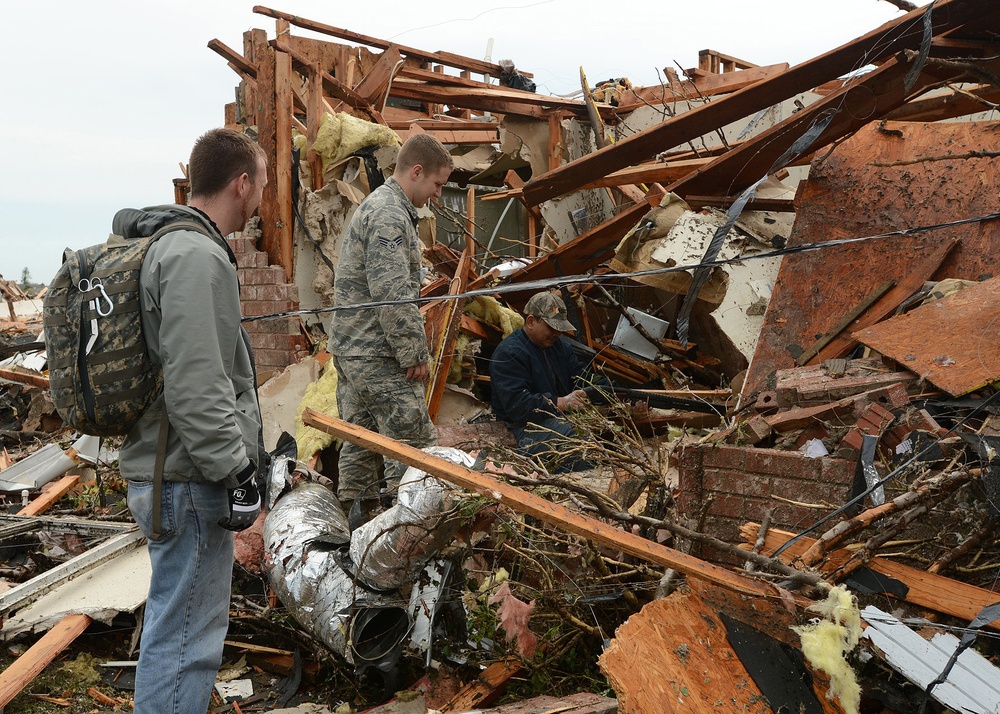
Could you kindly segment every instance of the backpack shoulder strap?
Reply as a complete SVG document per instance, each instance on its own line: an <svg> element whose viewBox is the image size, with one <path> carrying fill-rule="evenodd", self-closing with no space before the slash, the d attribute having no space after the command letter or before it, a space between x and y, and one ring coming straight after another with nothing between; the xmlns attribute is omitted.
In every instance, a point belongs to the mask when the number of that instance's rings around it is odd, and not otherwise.
<svg viewBox="0 0 1000 714"><path fill-rule="evenodd" d="M150 238L152 243L168 233L183 230L188 230L202 234L208 237L213 237L212 232L203 224L197 221L189 220L181 220L166 225L157 230Z"/></svg>

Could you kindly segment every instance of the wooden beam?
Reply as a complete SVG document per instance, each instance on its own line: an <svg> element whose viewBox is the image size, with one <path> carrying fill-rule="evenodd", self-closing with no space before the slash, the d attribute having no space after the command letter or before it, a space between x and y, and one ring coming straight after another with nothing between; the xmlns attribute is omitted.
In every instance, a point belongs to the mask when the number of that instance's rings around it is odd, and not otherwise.
<svg viewBox="0 0 1000 714"><path fill-rule="evenodd" d="M46 511L56 503L67 493L80 482L80 475L67 475L49 485L40 495L19 511L17 515L26 517L38 515Z"/></svg>
<svg viewBox="0 0 1000 714"><path fill-rule="evenodd" d="M615 187L620 185L646 183L671 183L688 175L712 161L712 157L673 161L646 163L616 171L584 185L580 186L579 190L598 188Z"/></svg>
<svg viewBox="0 0 1000 714"><path fill-rule="evenodd" d="M1000 104L1000 89L991 85L982 85L959 91L955 90L943 95L910 101L886 115L886 119L896 121L923 121L934 122L990 110L992 104Z"/></svg>
<svg viewBox="0 0 1000 714"><path fill-rule="evenodd" d="M278 198L278 184L276 94L276 50L269 45L264 30L253 30L251 40L253 44L252 58L258 68L257 89L254 99L254 110L258 131L258 142L263 150L267 160L268 181L264 188L259 208L261 236L258 248L267 254L268 264L282 265L281 230L281 211ZM291 111L283 111L287 116Z"/></svg>
<svg viewBox="0 0 1000 714"><path fill-rule="evenodd" d="M252 79L256 79L257 73L257 66L248 60L241 54L226 45L218 39L211 39L208 44L208 48L214 51L225 59L241 74Z"/></svg>
<svg viewBox="0 0 1000 714"><path fill-rule="evenodd" d="M477 472L363 428L307 408L302 415L305 424L370 450L423 470L427 473L489 498L520 513L528 515L592 542L619 550L646 561L673 568L690 577L701 579L731 590L753 596L776 597L778 593L769 585L651 541L598 520L578 513L481 472Z"/></svg>
<svg viewBox="0 0 1000 714"><path fill-rule="evenodd" d="M678 115L664 122L533 179L525 187L526 200L535 204L569 192L606 174L649 159L654 155L693 139L716 127L722 127L849 72L862 65L874 62L906 48L915 49L920 46L924 29L921 19L925 9L919 8L831 51L719 99ZM944 0L934 5L933 22L935 35L980 20L991 4L990 0Z"/></svg>
<svg viewBox="0 0 1000 714"><path fill-rule="evenodd" d="M50 386L48 378L42 375L23 372L4 368L0 368L0 380L4 380L37 387L47 390Z"/></svg>
<svg viewBox="0 0 1000 714"><path fill-rule="evenodd" d="M0 673L0 710L4 707L31 682L82 633L86 630L92 620L89 616L81 614L67 615L25 652Z"/></svg>
<svg viewBox="0 0 1000 714"><path fill-rule="evenodd" d="M579 116L585 116L586 108L579 102L507 88L479 89L433 85L400 77L393 83L390 96L430 103L443 104L453 107L496 112L547 119L548 110L559 109L571 112ZM615 108L603 104L598 106L601 112L611 118Z"/></svg>
<svg viewBox="0 0 1000 714"><path fill-rule="evenodd" d="M436 325L440 330L437 335L438 339L433 345L436 353L427 392L428 413L432 422L436 422L444 392L451 369L459 333L458 327L461 321L465 300L451 298L443 301L446 307L439 313L442 324ZM461 255L449 292L453 296L465 291L471 266L472 252L468 243Z"/></svg>
<svg viewBox="0 0 1000 714"><path fill-rule="evenodd" d="M374 107L380 108L384 105L387 91L394 76L398 65L403 61L397 45L390 45L382 54L377 61L368 71L359 83L354 87L354 91Z"/></svg>
<svg viewBox="0 0 1000 714"><path fill-rule="evenodd" d="M253 12L277 19L282 19L294 26L383 50L387 49L392 43L388 41L311 20L258 5L253 8ZM403 54L425 61L434 62L461 69L465 69L499 78L502 74L499 65L472 58L445 52L429 52L410 47L399 45L399 49ZM521 73L528 77L533 76L522 71Z"/></svg>
<svg viewBox="0 0 1000 714"><path fill-rule="evenodd" d="M552 278L562 275L579 275L614 256L614 247L624 236L650 210L647 203L636 203L609 220L571 240L509 276L506 283L519 283ZM505 293L505 298L512 307L521 308L530 296L539 289L536 285L517 292ZM473 281L469 287L474 290L485 286L482 276L479 281Z"/></svg>
<svg viewBox="0 0 1000 714"><path fill-rule="evenodd" d="M867 561L868 567L875 571L903 582L909 588L905 601L924 608L956 617L970 623L984 607L1000 600L997 593L943 576L934 574L880 557L874 557ZM832 574L849 560L853 552L845 548L827 553L819 568L825 574ZM814 538L802 537L779 555L780 560L793 565L815 542ZM795 534L776 529L768 529L762 553L772 552L781 546ZM749 523L740 528L745 538L751 531L756 539L757 524ZM986 626L994 630L1000 630L1000 619Z"/></svg>
<svg viewBox="0 0 1000 714"><path fill-rule="evenodd" d="M910 64L893 58L875 70L850 82L839 90L797 112L768 130L745 142L738 148L717 158L707 165L670 185L666 189L684 197L689 194L713 194L721 187L730 192L738 193L766 175L776 160L826 112L835 112L832 120L806 151L811 153L853 132L904 103L908 96L904 86L904 79L911 69ZM938 78L923 73L909 94L920 93L921 88L939 82Z"/></svg>
<svg viewBox="0 0 1000 714"><path fill-rule="evenodd" d="M291 57L285 52L275 52L275 81L274 85L275 121L275 167L273 179L276 185L277 215L276 224L279 264L284 268L286 278L291 281L294 275L293 241L293 230L294 222L292 200L292 143L291 120L293 113L293 94L291 86ZM278 19L276 33L278 37L284 36L289 29L286 21Z"/></svg>
<svg viewBox="0 0 1000 714"><path fill-rule="evenodd" d="M366 114L378 123L384 123L380 113L366 100L348 86L327 72L321 74L324 92L357 110ZM291 57L294 69L306 75L314 65L304 56L298 53L285 43L278 40L272 40L268 44L275 49L286 54ZM327 109L331 114L341 107Z"/></svg>

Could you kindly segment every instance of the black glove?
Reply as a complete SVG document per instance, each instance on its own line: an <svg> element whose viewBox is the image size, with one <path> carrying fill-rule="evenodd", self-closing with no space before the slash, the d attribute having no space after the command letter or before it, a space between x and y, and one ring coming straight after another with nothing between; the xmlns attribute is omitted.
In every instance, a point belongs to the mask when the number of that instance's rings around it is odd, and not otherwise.
<svg viewBox="0 0 1000 714"><path fill-rule="evenodd" d="M251 526L256 521L261 509L261 500L255 478L257 471L256 465L251 461L249 466L237 475L240 486L228 490L228 495L230 514L227 518L223 518L218 521L218 525L228 530L241 531Z"/></svg>

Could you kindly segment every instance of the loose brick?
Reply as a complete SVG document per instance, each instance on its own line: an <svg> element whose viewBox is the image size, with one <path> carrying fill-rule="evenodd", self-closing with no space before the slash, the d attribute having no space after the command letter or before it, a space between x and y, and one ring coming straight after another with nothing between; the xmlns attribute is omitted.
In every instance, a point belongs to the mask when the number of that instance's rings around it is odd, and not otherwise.
<svg viewBox="0 0 1000 714"><path fill-rule="evenodd" d="M874 435L879 434L891 424L895 417L892 413L875 402L867 405L857 421L858 428L865 433Z"/></svg>
<svg viewBox="0 0 1000 714"><path fill-rule="evenodd" d="M849 430L841 440L840 446L850 449L856 452L860 452L863 442L863 436L861 430L856 427Z"/></svg>

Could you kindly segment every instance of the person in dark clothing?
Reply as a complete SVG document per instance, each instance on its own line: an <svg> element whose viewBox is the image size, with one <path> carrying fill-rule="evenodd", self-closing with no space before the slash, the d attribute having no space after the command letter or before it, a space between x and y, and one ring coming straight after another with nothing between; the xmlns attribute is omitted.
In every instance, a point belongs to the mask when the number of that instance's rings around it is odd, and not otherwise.
<svg viewBox="0 0 1000 714"><path fill-rule="evenodd" d="M490 367L492 399L492 406L497 418L507 423L521 450L542 462L551 462L556 473L592 468L593 464L585 459L567 452L567 439L578 437L575 428L563 417L565 413L585 408L589 402L583 388L592 384L609 384L605 378L595 379L577 357L564 335L574 333L576 328L568 321L566 306L558 295L546 291L533 295L526 305L524 326L510 334L495 350Z"/></svg>

